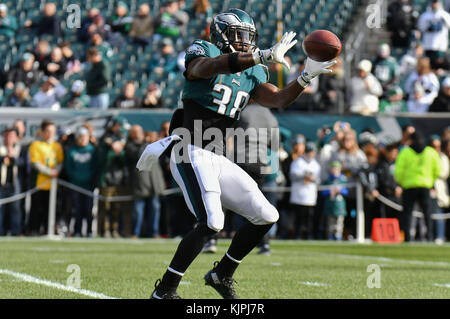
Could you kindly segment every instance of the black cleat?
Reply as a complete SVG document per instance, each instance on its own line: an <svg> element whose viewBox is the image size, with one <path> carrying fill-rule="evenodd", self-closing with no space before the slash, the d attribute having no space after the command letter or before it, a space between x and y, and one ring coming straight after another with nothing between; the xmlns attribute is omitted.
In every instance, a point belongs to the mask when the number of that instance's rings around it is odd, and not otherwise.
<svg viewBox="0 0 450 319"><path fill-rule="evenodd" d="M164 293L159 291L158 292L158 287L161 282L161 279L158 279L155 283L155 288L150 297L150 299L181 299L181 297L175 292L177 291L169 291Z"/></svg>
<svg viewBox="0 0 450 319"><path fill-rule="evenodd" d="M208 285L212 287L225 299L239 299L234 288L235 280L231 277L226 277L220 278L216 271L215 271L217 263L216 261L213 269L208 272L204 277L205 281L205 285Z"/></svg>

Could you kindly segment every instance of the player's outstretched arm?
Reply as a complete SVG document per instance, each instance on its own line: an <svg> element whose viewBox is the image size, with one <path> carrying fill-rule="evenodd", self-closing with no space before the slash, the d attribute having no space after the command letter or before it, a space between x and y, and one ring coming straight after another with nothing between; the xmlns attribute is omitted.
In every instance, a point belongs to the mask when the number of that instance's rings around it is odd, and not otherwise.
<svg viewBox="0 0 450 319"><path fill-rule="evenodd" d="M288 32L283 35L281 40L271 48L264 50L259 50L255 52L235 52L221 55L213 58L207 57L203 57L197 58L188 64L186 74L188 80L202 79L206 79L214 77L220 74L227 74L240 72L258 64L265 64L268 62L273 62L282 64L289 68L289 65L284 57L285 53L297 43L297 40L293 40L296 34L295 32Z"/></svg>
<svg viewBox="0 0 450 319"><path fill-rule="evenodd" d="M297 98L310 83L313 78L323 73L329 73L333 71L328 68L334 65L337 61L319 62L315 61L309 58L307 58L305 69L303 71L297 79L289 83L285 88L281 90L275 86L269 83L264 83L257 86L252 92L252 98L258 103L263 106L274 108L279 108L288 106Z"/></svg>
<svg viewBox="0 0 450 319"><path fill-rule="evenodd" d="M186 71L186 76L188 80L205 79L212 78L220 74L228 74L240 72L255 65L252 53L236 52L235 53L223 54L214 58L208 57L203 57L197 58L188 64Z"/></svg>

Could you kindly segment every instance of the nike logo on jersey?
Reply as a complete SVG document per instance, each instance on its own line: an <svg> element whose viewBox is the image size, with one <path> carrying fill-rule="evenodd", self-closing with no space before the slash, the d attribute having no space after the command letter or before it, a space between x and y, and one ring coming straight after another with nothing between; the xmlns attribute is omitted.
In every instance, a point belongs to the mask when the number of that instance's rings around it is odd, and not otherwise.
<svg viewBox="0 0 450 319"><path fill-rule="evenodd" d="M232 84L233 83L237 85L240 86L240 82L233 78L232 80Z"/></svg>

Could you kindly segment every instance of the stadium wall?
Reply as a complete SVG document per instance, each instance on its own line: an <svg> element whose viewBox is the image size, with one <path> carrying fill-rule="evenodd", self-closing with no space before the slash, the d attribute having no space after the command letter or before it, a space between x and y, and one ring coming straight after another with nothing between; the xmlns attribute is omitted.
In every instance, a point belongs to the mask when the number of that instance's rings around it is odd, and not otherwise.
<svg viewBox="0 0 450 319"><path fill-rule="evenodd" d="M286 141L290 143L290 136L301 133L308 139L317 140L317 130L324 126L331 126L337 121L349 122L358 133L367 128L371 128L380 139L388 135L394 139L401 139L401 127L406 124L412 124L426 136L433 134L439 134L450 125L450 113L440 114L412 115L414 114L390 115L362 116L356 115L335 115L311 113L281 113L276 115ZM161 123L165 121L170 121L173 110L134 110L124 111L110 110L106 111L90 110L83 111L63 110L56 112L39 109L21 108L0 108L0 131L17 119L25 120L27 127L26 136L32 139L43 119L51 119L57 124L61 131L58 133L66 133L72 131L83 122L88 121L92 123L95 129L95 135L101 135L106 124L112 118L118 116L125 118L129 125L139 124L146 130L159 131Z"/></svg>

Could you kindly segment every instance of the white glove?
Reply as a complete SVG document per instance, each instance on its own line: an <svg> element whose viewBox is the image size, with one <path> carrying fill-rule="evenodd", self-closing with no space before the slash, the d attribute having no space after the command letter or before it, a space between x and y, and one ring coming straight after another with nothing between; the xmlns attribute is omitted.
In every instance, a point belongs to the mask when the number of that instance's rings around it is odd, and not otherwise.
<svg viewBox="0 0 450 319"><path fill-rule="evenodd" d="M324 62L318 62L313 60L308 57L306 61L306 63L305 67L303 71L297 79L297 80L302 87L305 87L310 84L311 80L317 76L324 73L330 73L333 71L328 68L336 64L337 62L336 60Z"/></svg>
<svg viewBox="0 0 450 319"><path fill-rule="evenodd" d="M274 62L282 64L289 70L290 68L289 64L284 57L285 53L297 43L297 39L293 41L293 39L296 35L296 33L292 31L285 33L279 42L269 49L261 50L254 53L253 57L255 61L255 64L261 64L261 63L265 64L268 62Z"/></svg>

